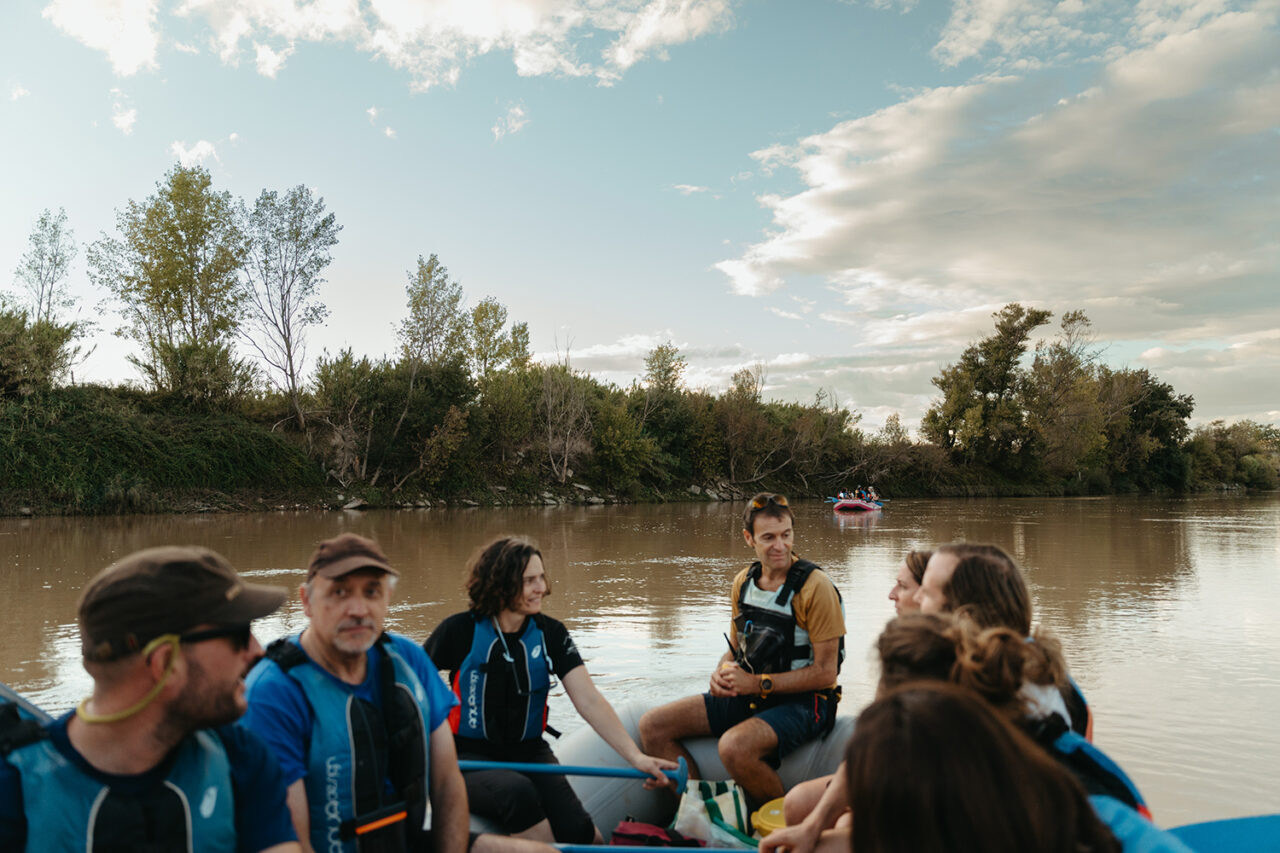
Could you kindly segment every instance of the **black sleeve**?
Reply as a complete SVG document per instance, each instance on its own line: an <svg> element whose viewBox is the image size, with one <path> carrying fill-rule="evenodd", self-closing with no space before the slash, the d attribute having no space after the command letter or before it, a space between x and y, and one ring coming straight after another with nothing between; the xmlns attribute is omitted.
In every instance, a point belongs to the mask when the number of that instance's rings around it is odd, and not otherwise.
<svg viewBox="0 0 1280 853"><path fill-rule="evenodd" d="M540 627L543 631L545 643L555 674L562 677L579 666L585 664L564 624L552 618L543 616L540 622Z"/></svg>
<svg viewBox="0 0 1280 853"><path fill-rule="evenodd" d="M475 622L469 612L462 612L446 618L431 634L423 645L424 650L438 669L451 674L458 669L470 650L474 635Z"/></svg>

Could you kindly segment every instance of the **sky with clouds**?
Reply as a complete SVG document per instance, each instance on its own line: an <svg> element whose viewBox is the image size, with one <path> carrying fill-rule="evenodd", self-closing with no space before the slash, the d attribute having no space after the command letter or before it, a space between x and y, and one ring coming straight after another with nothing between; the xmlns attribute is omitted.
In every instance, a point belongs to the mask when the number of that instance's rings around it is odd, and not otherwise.
<svg viewBox="0 0 1280 853"><path fill-rule="evenodd" d="M1085 309L1112 365L1148 368L1197 401L1196 419L1280 419L1280 0L937 0L14 0L0 10L0 272L14 270L41 209L64 207L82 248L71 281L84 315L100 321L97 349L76 378L100 381L136 380L105 296L87 281L85 247L115 225L115 210L147 196L173 163L208 167L217 187L251 200L264 188L313 187L344 227L323 292L331 317L311 335L311 355L346 347L374 356L393 353L408 269L435 252L474 302L493 295L529 325L536 352L627 385L652 347L670 339L688 356L690 384L720 390L738 368L764 362L768 397L805 401L824 388L875 428L893 411L914 427L933 396L930 377L991 326L990 314L1011 300L1062 312Z"/></svg>

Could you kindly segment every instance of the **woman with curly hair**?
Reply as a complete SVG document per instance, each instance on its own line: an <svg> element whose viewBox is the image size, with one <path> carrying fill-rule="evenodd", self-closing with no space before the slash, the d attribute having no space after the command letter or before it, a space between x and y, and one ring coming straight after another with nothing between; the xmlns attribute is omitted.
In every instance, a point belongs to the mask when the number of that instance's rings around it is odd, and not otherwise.
<svg viewBox="0 0 1280 853"><path fill-rule="evenodd" d="M540 552L534 544L519 537L502 537L486 545L471 561L466 587L470 601L470 610L447 617L423 645L438 668L449 673L450 682L461 703L449 717L460 759L495 761L558 763L543 734L547 727L547 699L553 674L558 678L576 709L600 736L631 765L653 776L646 787L667 784L661 770L675 768L675 763L644 754L629 735L612 707L597 689L564 624L542 613L542 602L551 591ZM471 812L495 822L509 835L547 842L602 843L602 837L563 776L525 774L512 770L489 770L464 773Z"/></svg>

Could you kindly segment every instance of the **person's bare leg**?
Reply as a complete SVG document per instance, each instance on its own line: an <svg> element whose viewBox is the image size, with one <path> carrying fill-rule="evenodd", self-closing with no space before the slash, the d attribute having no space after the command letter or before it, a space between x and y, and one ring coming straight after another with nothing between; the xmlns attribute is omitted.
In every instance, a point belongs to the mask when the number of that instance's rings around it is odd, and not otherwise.
<svg viewBox="0 0 1280 853"><path fill-rule="evenodd" d="M478 836L472 848L473 853L556 853L557 849L546 843L515 836L508 836L486 833Z"/></svg>
<svg viewBox="0 0 1280 853"><path fill-rule="evenodd" d="M711 735L704 697L698 695L681 699L649 710L641 718L638 726L642 750L646 754L675 761L682 757L687 761L691 779L701 775L692 757L680 742L682 738Z"/></svg>
<svg viewBox="0 0 1280 853"><path fill-rule="evenodd" d="M784 811L785 822L787 826L793 826L803 821L817 805L831 780L831 774L799 783L785 794Z"/></svg>
<svg viewBox="0 0 1280 853"><path fill-rule="evenodd" d="M753 808L784 795L784 786L776 771L763 760L776 749L778 744L777 735L769 725L759 718L750 718L726 731L719 740L719 756L726 769L747 795Z"/></svg>
<svg viewBox="0 0 1280 853"><path fill-rule="evenodd" d="M555 841L553 833L548 819L545 819L523 831L517 833L513 833L508 837L519 839L524 839L551 844Z"/></svg>

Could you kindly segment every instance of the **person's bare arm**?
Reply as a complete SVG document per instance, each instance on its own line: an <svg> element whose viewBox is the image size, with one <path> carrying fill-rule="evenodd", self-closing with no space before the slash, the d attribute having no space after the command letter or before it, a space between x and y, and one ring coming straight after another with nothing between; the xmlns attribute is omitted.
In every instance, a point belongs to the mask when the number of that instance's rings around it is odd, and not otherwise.
<svg viewBox="0 0 1280 853"><path fill-rule="evenodd" d="M814 659L812 663L800 669L770 674L773 684L772 693L782 694L821 690L831 687L836 681L838 673L838 650L839 638L813 643ZM721 681L731 692L727 695L756 695L760 693L761 676L749 673L734 663L728 667L722 666L718 672ZM713 686L716 679L713 675Z"/></svg>
<svg viewBox="0 0 1280 853"><path fill-rule="evenodd" d="M286 789L286 803L289 810L295 831L298 835L301 853L315 853L310 843L310 823L309 806L305 786L305 779L297 779ZM278 848L270 848L274 851Z"/></svg>
<svg viewBox="0 0 1280 853"><path fill-rule="evenodd" d="M432 839L435 853L465 853L468 842L470 819L465 783L458 765L452 732L446 723L442 723L430 734L430 791L432 811Z"/></svg>
<svg viewBox="0 0 1280 853"><path fill-rule="evenodd" d="M759 843L760 853L774 853L779 850L786 850L792 853L810 853L818 846L824 831L834 826L838 818L848 807L846 765L842 762L815 807L800 824L781 828L771 833Z"/></svg>
<svg viewBox="0 0 1280 853"><path fill-rule="evenodd" d="M634 767L653 776L652 783L645 781L648 787L664 786L668 783L662 769L675 769L677 763L643 753L629 734L616 712L591 679L587 669L585 665L576 667L560 679L574 706L586 722L625 760Z"/></svg>

